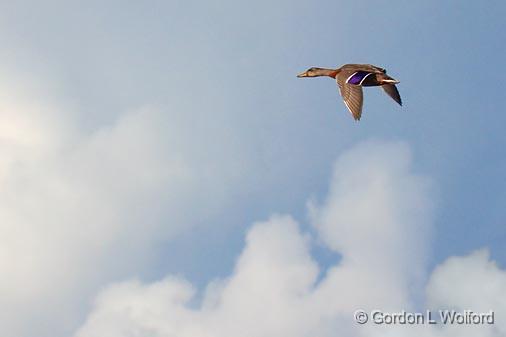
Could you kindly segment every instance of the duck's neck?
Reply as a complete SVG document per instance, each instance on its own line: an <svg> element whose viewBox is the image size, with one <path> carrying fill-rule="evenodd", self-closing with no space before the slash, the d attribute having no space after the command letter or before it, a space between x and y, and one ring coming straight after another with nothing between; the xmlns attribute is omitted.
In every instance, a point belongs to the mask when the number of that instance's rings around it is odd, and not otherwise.
<svg viewBox="0 0 506 337"><path fill-rule="evenodd" d="M315 74L315 76L327 76L333 78L335 78L339 71L339 69L334 69L320 68L316 68L314 72Z"/></svg>

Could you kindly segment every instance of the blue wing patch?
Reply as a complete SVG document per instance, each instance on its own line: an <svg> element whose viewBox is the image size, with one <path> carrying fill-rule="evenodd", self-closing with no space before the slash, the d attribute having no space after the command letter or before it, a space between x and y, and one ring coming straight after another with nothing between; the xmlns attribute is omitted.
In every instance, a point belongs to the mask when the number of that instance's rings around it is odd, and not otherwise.
<svg viewBox="0 0 506 337"><path fill-rule="evenodd" d="M366 78L367 77L372 74L372 73L365 71L357 71L348 78L346 82L347 83L355 85L361 85Z"/></svg>

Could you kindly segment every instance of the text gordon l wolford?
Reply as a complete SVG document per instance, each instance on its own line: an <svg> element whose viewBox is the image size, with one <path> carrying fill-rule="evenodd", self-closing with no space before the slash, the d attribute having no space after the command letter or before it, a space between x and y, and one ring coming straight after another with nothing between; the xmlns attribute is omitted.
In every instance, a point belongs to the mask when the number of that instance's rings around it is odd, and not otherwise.
<svg viewBox="0 0 506 337"><path fill-rule="evenodd" d="M403 310L399 312L385 312L381 310L373 310L368 313L363 310L357 310L354 315L355 321L360 324L364 324L368 322L380 325L421 325L425 324L472 325L494 324L495 320L495 315L494 311L483 312L479 313L471 310L458 311L454 310L438 310L437 312L429 310L422 312L411 312Z"/></svg>

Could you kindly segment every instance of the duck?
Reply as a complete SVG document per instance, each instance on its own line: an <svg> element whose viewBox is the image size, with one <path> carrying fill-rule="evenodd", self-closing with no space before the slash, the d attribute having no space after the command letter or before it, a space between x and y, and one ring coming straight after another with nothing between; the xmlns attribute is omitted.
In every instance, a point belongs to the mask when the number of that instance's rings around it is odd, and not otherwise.
<svg viewBox="0 0 506 337"><path fill-rule="evenodd" d="M363 97L362 87L377 86L381 86L385 92L402 107L402 101L396 85L401 82L387 75L385 69L380 67L369 64L346 64L336 69L332 69L313 67L297 75L298 78L327 76L335 79L339 88L341 95L346 106L355 120L359 121L362 115Z"/></svg>

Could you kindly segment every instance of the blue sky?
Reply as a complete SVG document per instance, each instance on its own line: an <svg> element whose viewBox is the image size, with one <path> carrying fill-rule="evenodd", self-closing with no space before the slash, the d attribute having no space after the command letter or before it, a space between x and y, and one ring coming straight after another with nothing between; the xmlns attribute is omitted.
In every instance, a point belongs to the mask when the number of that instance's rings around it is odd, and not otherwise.
<svg viewBox="0 0 506 337"><path fill-rule="evenodd" d="M0 33L3 51L0 56L1 115L0 144L5 155L0 164L0 183L5 194L0 200L4 236L3 271L13 279L0 284L0 307L13 308L2 336L28 336L34 333L20 322L37 317L36 330L47 336L71 335L84 324L96 295L110 284L134 278L150 283L176 273L202 291L211 280L228 277L235 269L253 223L269 219L272 214L290 214L302 232L313 236L312 256L324 271L338 262L342 254L322 237L322 232L308 214L308 199L322 207L331 194L338 157L364 143L403 144L409 149L411 166L402 174L426 177L431 207L427 205L431 234L423 254L428 275L451 256L464 256L485 246L499 267L506 268L506 196L504 115L502 108L504 81L500 67L506 51L502 43L505 24L506 5L499 1L488 2L392 1L251 2L157 1L127 4L117 1L77 3L21 1L0 3ZM400 82L399 89L405 105L401 108L377 88L366 88L362 121L354 123L341 100L335 83L328 78L296 79L296 74L311 66L334 67L347 63L370 63L384 67ZM39 313L50 302L61 311ZM364 175L375 174L375 161L369 171L359 168ZM61 323L53 317L63 315Z"/></svg>

